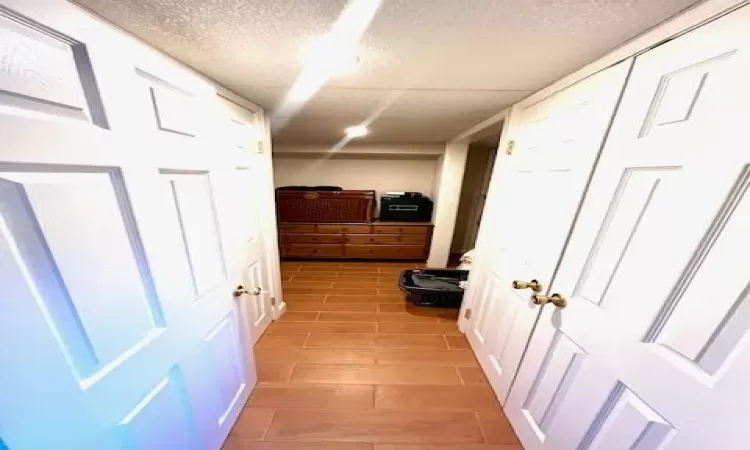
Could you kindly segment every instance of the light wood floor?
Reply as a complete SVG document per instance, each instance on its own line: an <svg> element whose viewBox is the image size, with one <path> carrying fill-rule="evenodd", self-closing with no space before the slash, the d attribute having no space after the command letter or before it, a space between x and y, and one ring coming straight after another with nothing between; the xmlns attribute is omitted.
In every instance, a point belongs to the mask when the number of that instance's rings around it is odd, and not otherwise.
<svg viewBox="0 0 750 450"><path fill-rule="evenodd" d="M272 324L256 346L256 355L260 381L226 443L224 450L521 450L516 437L469 348L468 343L455 327L457 310L408 307L396 285L399 271L418 265L400 263L283 262L284 297L289 309L280 320Z"/></svg>

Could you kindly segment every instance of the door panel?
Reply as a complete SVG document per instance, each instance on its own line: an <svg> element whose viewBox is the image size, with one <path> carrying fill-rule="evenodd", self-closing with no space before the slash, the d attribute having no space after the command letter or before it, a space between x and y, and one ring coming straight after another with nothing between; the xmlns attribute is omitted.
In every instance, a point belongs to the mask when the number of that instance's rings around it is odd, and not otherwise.
<svg viewBox="0 0 750 450"><path fill-rule="evenodd" d="M248 287L254 288L259 286L262 290L264 285L262 271L261 262L256 260L250 263L245 269L244 278ZM270 315L265 299L261 298L257 299L252 299L250 308L253 319L252 326L256 328L260 326L267 321ZM264 295L268 295L268 292L260 292ZM257 334L259 335L263 333L262 332Z"/></svg>
<svg viewBox="0 0 750 450"><path fill-rule="evenodd" d="M168 77L160 76L139 67L133 71L138 77L138 98L144 110L149 110L142 119L142 126L147 129L156 131L161 135L177 138L191 138L201 135L205 130L207 119L201 111L200 101L193 92L172 82Z"/></svg>
<svg viewBox="0 0 750 450"><path fill-rule="evenodd" d="M188 260L193 288L197 299L209 291L219 282L225 278L224 260L218 235L217 222L210 182L207 172L191 173L182 173L178 171L161 170L161 176L172 197L171 208L171 213L175 215L179 224L179 233L184 245L184 250Z"/></svg>
<svg viewBox="0 0 750 450"><path fill-rule="evenodd" d="M513 290L513 280L537 280L547 287L560 256L571 225L629 69L631 62L625 62L538 103L518 110L508 132L518 139L512 155L503 157L494 173L495 181L484 216L482 243L479 247L478 263L472 269L470 286L485 286L481 289L470 288L467 294L473 313L467 329L469 340L499 399L504 403L540 309L530 302L531 290Z"/></svg>
<svg viewBox="0 0 750 450"><path fill-rule="evenodd" d="M203 339L212 364L216 371L216 378L220 381L219 386L221 414L218 421L222 426L246 389L244 370L242 366L242 352L238 340L239 332L236 314L232 313L226 317Z"/></svg>
<svg viewBox="0 0 750 450"><path fill-rule="evenodd" d="M0 13L0 32L3 36L0 54L5 55L4 62L5 66L0 76L0 83L3 87L0 97L3 106L56 117L60 117L94 123L100 126L106 126L106 120L102 112L101 100L96 86L90 83L92 68L86 47L80 42L45 26L33 22L9 9L2 9Z"/></svg>
<svg viewBox="0 0 750 450"><path fill-rule="evenodd" d="M567 336L562 333L558 333L553 336L551 344L542 362L544 368L534 380L530 391L524 402L524 408L542 433L548 429L551 419L555 416L561 400L567 395L571 385L587 356L585 352L579 347Z"/></svg>
<svg viewBox="0 0 750 450"><path fill-rule="evenodd" d="M638 229L642 218L647 214L652 205L652 201L660 192L659 188L672 176L680 171L679 167L628 168L623 172L596 237L587 257L584 268L576 282L574 295L607 308L603 303L606 299L606 292L610 285L625 252Z"/></svg>
<svg viewBox="0 0 750 450"><path fill-rule="evenodd" d="M238 299L245 323L249 326L248 353L274 318L268 269L263 258L264 243L260 236L258 224L259 220L258 205L250 200L247 205L248 216L242 224L243 228L240 236L242 243L239 247L243 250L242 271L237 277L239 283L252 291L252 295L244 295ZM241 198L245 199L247 193L258 192L255 185L245 182L239 184ZM235 173L246 181L251 180L252 174L249 170L242 169Z"/></svg>
<svg viewBox="0 0 750 450"><path fill-rule="evenodd" d="M184 406L186 401L187 393L179 369L175 367L170 371L168 375L149 391L143 398L120 422L117 426L117 430L120 435L123 448L154 449L166 448L172 445L180 445L180 448L197 448L198 437L193 434L191 427L191 421Z"/></svg>
<svg viewBox="0 0 750 450"><path fill-rule="evenodd" d="M750 33L745 25L750 18L750 8L744 8L639 56L551 291L569 298L567 308L545 306L507 403L507 413L526 449L738 449L746 447L745 433L750 389L742 380L750 369L750 313L748 265L750 213L747 189L750 184L750 143L736 113L750 101L746 80L750 73ZM578 349L580 363L565 370L555 401L549 403L541 417L532 408L540 385L557 371L550 362L569 358L569 350L559 349L561 339Z"/></svg>

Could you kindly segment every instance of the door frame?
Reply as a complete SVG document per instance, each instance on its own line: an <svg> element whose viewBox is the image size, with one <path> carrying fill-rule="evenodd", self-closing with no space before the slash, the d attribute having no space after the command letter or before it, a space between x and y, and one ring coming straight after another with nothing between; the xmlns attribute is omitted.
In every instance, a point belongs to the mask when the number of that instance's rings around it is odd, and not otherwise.
<svg viewBox="0 0 750 450"><path fill-rule="evenodd" d="M274 176L273 171L271 125L270 118L263 113L262 129L262 138L260 142L260 151L263 155L264 167L261 172L266 175L263 183L266 187L267 195L263 195L265 200L261 206L261 211L265 210L265 219L262 224L261 231L266 262L271 289L273 320L275 321L283 315L286 309L286 304L283 298L277 219L276 212Z"/></svg>

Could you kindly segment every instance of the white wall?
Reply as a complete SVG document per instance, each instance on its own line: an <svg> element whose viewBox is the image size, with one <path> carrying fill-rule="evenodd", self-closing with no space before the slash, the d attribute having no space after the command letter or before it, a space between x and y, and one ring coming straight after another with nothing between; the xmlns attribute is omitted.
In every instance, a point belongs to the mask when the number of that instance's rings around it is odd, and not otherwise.
<svg viewBox="0 0 750 450"><path fill-rule="evenodd" d="M273 149L274 183L276 187L294 185L329 185L340 186L345 189L364 190L375 190L378 196L386 191L401 191L420 192L431 198L434 197L435 180L438 167L437 159L444 149L443 145L425 146L391 145L378 146L354 146L332 153L325 147L294 147L286 146Z"/></svg>
<svg viewBox="0 0 750 450"><path fill-rule="evenodd" d="M468 143L448 143L445 147L445 152L440 169L440 177L435 200L434 227L432 243L427 263L429 267L441 268L446 267L448 262L458 209L461 189L466 163L468 151Z"/></svg>

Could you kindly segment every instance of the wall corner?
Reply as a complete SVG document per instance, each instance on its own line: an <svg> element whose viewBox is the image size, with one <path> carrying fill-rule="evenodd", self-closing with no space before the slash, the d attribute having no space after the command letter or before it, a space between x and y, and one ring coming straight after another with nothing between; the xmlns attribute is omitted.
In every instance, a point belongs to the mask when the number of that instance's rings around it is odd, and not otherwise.
<svg viewBox="0 0 750 450"><path fill-rule="evenodd" d="M428 267L441 268L447 267L454 230L457 216L461 190L468 152L468 141L458 141L446 143L445 152L438 170L438 178L439 182L435 195L434 231L427 263Z"/></svg>

